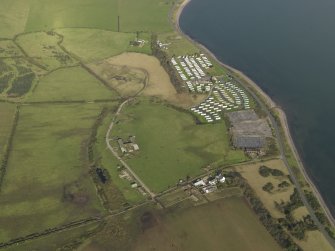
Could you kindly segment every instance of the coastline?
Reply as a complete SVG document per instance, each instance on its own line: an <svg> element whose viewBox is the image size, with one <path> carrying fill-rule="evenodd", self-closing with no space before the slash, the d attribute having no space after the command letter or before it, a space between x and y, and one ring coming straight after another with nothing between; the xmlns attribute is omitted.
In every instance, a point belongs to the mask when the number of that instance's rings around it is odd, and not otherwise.
<svg viewBox="0 0 335 251"><path fill-rule="evenodd" d="M298 168L307 183L319 201L323 210L327 217L332 227L335 227L335 220L322 196L316 186L311 179L308 174L305 168L292 138L289 126L285 112L261 89L255 82L242 72L222 62L207 48L205 46L194 40L182 31L179 24L180 17L184 9L192 0L183 0L178 7L176 3L177 9L175 12L174 16L169 18L178 33L210 55L217 63L230 71L234 74L238 76L252 88L254 92L261 96L262 100L269 109L272 109L278 112L280 121L280 125L284 132L284 136L288 143L298 164Z"/></svg>

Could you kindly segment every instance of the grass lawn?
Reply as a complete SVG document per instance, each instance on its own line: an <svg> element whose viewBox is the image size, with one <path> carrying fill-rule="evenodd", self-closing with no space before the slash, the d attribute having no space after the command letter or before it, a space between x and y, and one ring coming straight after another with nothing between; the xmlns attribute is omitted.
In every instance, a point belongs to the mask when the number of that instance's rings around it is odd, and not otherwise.
<svg viewBox="0 0 335 251"><path fill-rule="evenodd" d="M13 124L14 115L15 115L16 106L11 104L5 103L0 103L0 160L2 160L2 157L4 153L5 149Z"/></svg>
<svg viewBox="0 0 335 251"><path fill-rule="evenodd" d="M100 214L103 210L97 197L94 185L88 173L87 152L86 143L90 133L90 129L102 108L94 104L90 105L21 106L20 116L13 143L13 149L9 159L9 163L2 187L0 198L0 242L14 238L76 220Z"/></svg>
<svg viewBox="0 0 335 251"><path fill-rule="evenodd" d="M34 61L41 65L47 69L52 70L59 67L66 66L70 66L78 63L68 55L59 47L57 43L59 42L61 38L54 34L48 34L44 32L37 32L35 33L30 33L18 36L16 42L21 46L28 56L34 59Z"/></svg>
<svg viewBox="0 0 335 251"><path fill-rule="evenodd" d="M117 99L118 97L117 93L111 90L106 87L98 80L84 69L78 66L79 67L71 67L57 70L42 78L40 80L33 92L27 97L27 101L75 101L82 100L87 101L103 99Z"/></svg>
<svg viewBox="0 0 335 251"><path fill-rule="evenodd" d="M30 11L26 26L26 31L30 31L50 30L56 28L72 27L85 28L97 28L118 31L117 18L120 15L120 27L122 32L150 31L161 32L172 30L167 17L172 4L172 0L144 0L140 1L136 0L74 0L70 1L62 0L57 1L49 0L32 0L30 3Z"/></svg>
<svg viewBox="0 0 335 251"><path fill-rule="evenodd" d="M185 209L179 207L171 212L168 212L155 221L154 226L145 230L136 243L134 251L161 250L159 251L180 250L187 251L222 250L237 251L246 250L269 251L267 250L277 251L282 250L259 221L257 217L251 210L243 198L235 197L231 197L196 207Z"/></svg>
<svg viewBox="0 0 335 251"><path fill-rule="evenodd" d="M176 184L180 178L185 179L187 175L193 176L202 173L202 168L212 163L229 158L230 154L239 154L239 158L236 158L236 162L245 160L244 152L237 152L230 150L227 129L223 123L200 126L196 125L191 115L176 110L160 103L155 103L144 100L137 104L125 107L119 120L112 132L113 136L118 136L126 138L130 135L135 135L141 151L133 157L127 160L128 163L152 190L158 192Z"/></svg>

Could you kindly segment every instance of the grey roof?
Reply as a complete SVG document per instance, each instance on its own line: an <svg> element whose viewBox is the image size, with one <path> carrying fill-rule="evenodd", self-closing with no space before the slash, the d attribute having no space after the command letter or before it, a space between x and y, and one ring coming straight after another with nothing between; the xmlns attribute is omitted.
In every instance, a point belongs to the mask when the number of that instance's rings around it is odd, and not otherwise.
<svg viewBox="0 0 335 251"><path fill-rule="evenodd" d="M237 136L233 138L233 143L235 147L239 148L243 148L256 149L264 147L265 143L265 141L263 137L257 136Z"/></svg>
<svg viewBox="0 0 335 251"><path fill-rule="evenodd" d="M246 121L254 121L259 119L258 115L256 114L254 110L243 110L241 111L231 112L227 114L231 123L234 125L234 124Z"/></svg>

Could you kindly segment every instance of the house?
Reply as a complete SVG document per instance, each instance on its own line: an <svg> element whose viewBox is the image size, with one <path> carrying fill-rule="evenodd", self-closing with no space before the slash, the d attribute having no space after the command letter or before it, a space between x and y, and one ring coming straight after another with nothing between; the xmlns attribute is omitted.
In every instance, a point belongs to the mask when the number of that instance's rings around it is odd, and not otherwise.
<svg viewBox="0 0 335 251"><path fill-rule="evenodd" d="M205 186L206 185L204 181L205 180L199 179L201 180L197 180L192 184L197 187L201 186Z"/></svg>
<svg viewBox="0 0 335 251"><path fill-rule="evenodd" d="M122 140L120 137L117 141L119 145L119 147L121 151L123 154L127 152L126 148L125 148L123 140Z"/></svg>
<svg viewBox="0 0 335 251"><path fill-rule="evenodd" d="M130 136L128 140L129 141L124 142L122 138L120 138L117 140L119 145L119 147L122 153L123 154L127 153L131 153L135 151L139 151L140 148L136 142L136 140L135 136Z"/></svg>

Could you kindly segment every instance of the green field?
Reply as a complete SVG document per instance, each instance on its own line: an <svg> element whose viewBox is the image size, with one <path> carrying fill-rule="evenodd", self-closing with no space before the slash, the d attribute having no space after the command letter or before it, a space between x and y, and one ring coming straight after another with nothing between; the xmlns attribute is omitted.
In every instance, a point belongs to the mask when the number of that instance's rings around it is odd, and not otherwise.
<svg viewBox="0 0 335 251"><path fill-rule="evenodd" d="M118 97L117 93L109 89L105 86L98 80L84 69L78 66L79 67L70 67L62 69L57 70L40 79L40 80L33 92L27 99L29 101L76 101L80 100L85 101L89 101L103 99L117 99Z"/></svg>
<svg viewBox="0 0 335 251"><path fill-rule="evenodd" d="M0 242L39 231L76 220L100 214L102 209L96 194L94 185L88 173L87 152L86 145L90 129L101 110L98 105L66 105L46 106L25 106L21 107L19 120L13 143L13 149L10 156L6 175L3 182L0 200Z"/></svg>
<svg viewBox="0 0 335 251"><path fill-rule="evenodd" d="M149 31L163 32L171 30L167 16L172 3L170 0L144 0L140 1L134 0L84 0L86 1L78 0L67 1L65 0L56 1L48 0L31 0L29 13L24 30L31 32L31 31L50 30L56 28L72 27L85 28L96 28L117 31L117 17L120 16L120 28L122 32ZM20 1L25 2L25 0Z"/></svg>
<svg viewBox="0 0 335 251"><path fill-rule="evenodd" d="M15 35L19 33L24 32L25 28L26 21L28 17L29 13L29 9L30 1L20 0L1 0L0 17L1 22L0 23L0 38L11 38Z"/></svg>
<svg viewBox="0 0 335 251"><path fill-rule="evenodd" d="M142 38L148 41L146 48L130 48L130 42L136 40L136 33L123 33L104 30L81 28L82 29L69 28L67 29L58 29L55 31L65 37L62 44L68 51L74 54L86 63L100 60L114 56L119 54L125 51L136 51L150 53L150 40L149 42L150 37L145 33L141 33L140 39Z"/></svg>
<svg viewBox="0 0 335 251"><path fill-rule="evenodd" d="M80 242L85 240L90 233L94 233L97 229L99 227L99 223L92 223L87 225L56 233L40 238L30 241L28 241L18 246L14 245L3 250L8 251L14 251L31 250L35 251L58 250L64 246L72 243L76 241Z"/></svg>
<svg viewBox="0 0 335 251"><path fill-rule="evenodd" d="M247 205L243 198L233 197L200 206L184 209L179 207L157 218L150 228L146 229L137 241L135 246L134 251L158 250L162 251L179 250L187 251L220 250L239 251L246 250L269 251L267 250L278 251L281 249Z"/></svg>
<svg viewBox="0 0 335 251"><path fill-rule="evenodd" d="M242 151L234 151L230 149L227 129L224 123L205 125L196 125L192 116L187 113L181 112L160 103L156 103L145 101L141 101L137 104L128 106L123 110L122 115L112 132L112 136L126 138L130 135L135 135L140 148L140 153L126 161L152 190L158 192L166 189L170 186L174 186L180 179L185 179L187 175L192 176L202 173L202 168L216 162L227 163L244 161L245 157Z"/></svg>
<svg viewBox="0 0 335 251"><path fill-rule="evenodd" d="M34 33L30 33L18 36L16 40L18 44L27 54L31 58L38 64L42 67L48 70L52 70L61 67L67 66L71 66L78 63L66 53L58 46L58 42L60 42L61 38L55 34L51 33L39 32Z"/></svg>
<svg viewBox="0 0 335 251"><path fill-rule="evenodd" d="M2 159L2 157L6 147L8 140L13 124L13 122L15 114L16 106L11 104L4 103L0 103L0 162Z"/></svg>

